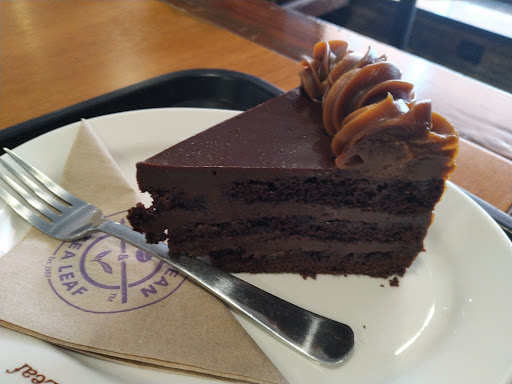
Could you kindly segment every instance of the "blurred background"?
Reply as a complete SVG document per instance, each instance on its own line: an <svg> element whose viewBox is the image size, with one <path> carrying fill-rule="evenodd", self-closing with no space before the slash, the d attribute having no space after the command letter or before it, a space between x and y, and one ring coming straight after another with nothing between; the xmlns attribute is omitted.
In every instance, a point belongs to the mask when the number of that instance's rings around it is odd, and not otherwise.
<svg viewBox="0 0 512 384"><path fill-rule="evenodd" d="M314 16L394 46L457 71L505 91L512 93L512 0L274 0L281 6Z"/></svg>

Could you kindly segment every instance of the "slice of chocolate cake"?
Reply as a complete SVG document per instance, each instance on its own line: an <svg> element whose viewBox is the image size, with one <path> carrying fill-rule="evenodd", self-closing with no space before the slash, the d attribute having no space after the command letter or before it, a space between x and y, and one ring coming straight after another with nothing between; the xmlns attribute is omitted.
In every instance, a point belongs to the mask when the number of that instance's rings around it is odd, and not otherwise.
<svg viewBox="0 0 512 384"><path fill-rule="evenodd" d="M318 43L313 59L301 74L302 86L213 127L137 164L137 177L140 189L151 194L154 203L149 209L140 204L130 210L128 218L134 229L145 233L149 242L168 240L170 252L208 258L215 265L230 272L291 272L309 276L320 274L362 274L378 277L403 274L423 248L423 242L432 218L432 210L444 191L445 179L453 169L458 137L452 126L443 117L431 113L430 102L412 102L412 85L399 81L400 73L396 67L370 52L363 56L351 52L343 42Z"/></svg>

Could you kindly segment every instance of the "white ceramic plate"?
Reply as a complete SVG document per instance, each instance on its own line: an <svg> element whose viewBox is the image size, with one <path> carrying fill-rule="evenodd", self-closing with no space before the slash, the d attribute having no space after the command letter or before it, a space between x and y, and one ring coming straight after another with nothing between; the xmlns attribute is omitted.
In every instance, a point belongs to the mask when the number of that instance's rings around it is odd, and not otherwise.
<svg viewBox="0 0 512 384"><path fill-rule="evenodd" d="M453 185L449 183L446 192L436 210L435 219L426 239L426 250L415 262L397 288L390 286L387 280L355 276L344 277L320 276L315 280L293 275L240 275L243 279L308 309L351 325L356 333L356 343L352 356L338 368L321 367L307 360L237 315L241 323L291 383L473 383L502 384L512 382L512 247L510 242L489 216ZM215 380L130 367L93 358L52 346L33 338L0 328L0 383L21 383L29 380L5 372L31 361L49 378L61 383L211 383ZM237 113L231 111L188 109L155 109L123 113L91 119L91 124L135 189L135 163ZM18 147L17 152L34 163L52 178L58 180L79 123L46 134ZM17 243L29 227L0 201L0 256Z"/></svg>

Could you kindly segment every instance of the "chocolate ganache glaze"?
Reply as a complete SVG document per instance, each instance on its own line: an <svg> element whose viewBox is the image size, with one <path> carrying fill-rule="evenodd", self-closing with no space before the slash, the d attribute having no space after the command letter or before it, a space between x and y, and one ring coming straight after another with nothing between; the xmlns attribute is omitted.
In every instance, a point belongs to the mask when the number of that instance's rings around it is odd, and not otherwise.
<svg viewBox="0 0 512 384"><path fill-rule="evenodd" d="M377 56L372 47L364 54L349 50L347 42L341 41L318 42L314 47L313 60L300 62L305 67L300 74L302 88L311 99L322 103L322 116L325 129L332 136L331 147L336 158L335 163L339 169L357 170L383 177L399 176L414 179L447 178L455 168L455 159L458 149L458 135L452 124L444 117L432 111L430 100L415 101L412 84L401 80L401 72L394 64L387 62L385 56Z"/></svg>

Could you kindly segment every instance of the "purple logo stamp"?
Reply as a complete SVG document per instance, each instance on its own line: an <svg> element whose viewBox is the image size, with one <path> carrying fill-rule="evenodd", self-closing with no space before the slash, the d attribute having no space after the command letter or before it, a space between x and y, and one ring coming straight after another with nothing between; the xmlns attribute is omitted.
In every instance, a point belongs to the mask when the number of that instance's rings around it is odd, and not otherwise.
<svg viewBox="0 0 512 384"><path fill-rule="evenodd" d="M63 242L48 259L45 268L45 275L52 289L58 297L68 304L83 311L97 313L108 313L123 312L142 308L156 303L168 297L177 291L186 278L169 265L126 243L109 235L99 233L93 236L72 242ZM123 224L125 212L109 216L110 218L118 217Z"/></svg>

